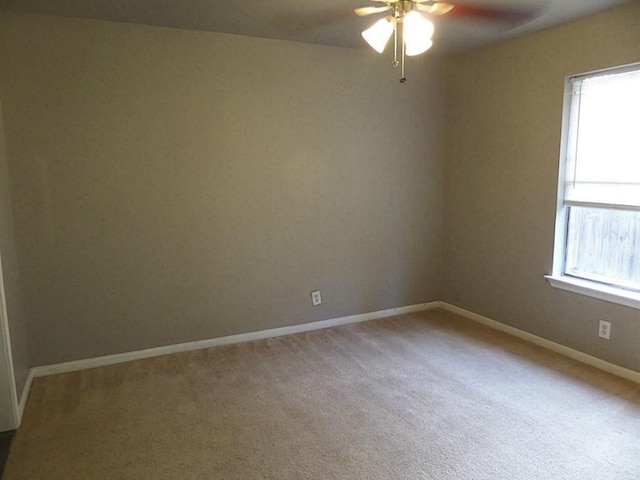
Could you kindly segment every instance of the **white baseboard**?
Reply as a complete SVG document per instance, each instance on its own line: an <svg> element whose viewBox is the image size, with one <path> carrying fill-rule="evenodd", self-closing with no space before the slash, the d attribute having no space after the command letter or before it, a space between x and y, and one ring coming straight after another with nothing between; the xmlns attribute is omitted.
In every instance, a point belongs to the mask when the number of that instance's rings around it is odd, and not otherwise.
<svg viewBox="0 0 640 480"><path fill-rule="evenodd" d="M29 371L27 378L23 387L22 393L18 403L18 426L20 426L23 416L26 405L33 381L34 377L34 370L32 367Z"/></svg>
<svg viewBox="0 0 640 480"><path fill-rule="evenodd" d="M439 301L425 303L330 319L308 323L234 335L165 346L68 362L42 366L32 367L30 376L38 377L87 369L116 364L141 359L220 346L264 339L357 323L419 311L440 308L443 303Z"/></svg>
<svg viewBox="0 0 640 480"><path fill-rule="evenodd" d="M580 362L634 382L640 384L640 373L600 359L579 351L507 325L478 314L444 302L441 302L440 308L492 328L519 338Z"/></svg>
<svg viewBox="0 0 640 480"><path fill-rule="evenodd" d="M612 374L640 384L640 373L605 361L562 345L496 321L475 313L441 301L434 301L426 303L330 319L309 323L196 341L80 360L31 368L21 396L18 409L20 423L22 418L31 387L34 378L51 375L76 371L171 354L270 338L357 323L414 312L440 308L492 328L506 333Z"/></svg>

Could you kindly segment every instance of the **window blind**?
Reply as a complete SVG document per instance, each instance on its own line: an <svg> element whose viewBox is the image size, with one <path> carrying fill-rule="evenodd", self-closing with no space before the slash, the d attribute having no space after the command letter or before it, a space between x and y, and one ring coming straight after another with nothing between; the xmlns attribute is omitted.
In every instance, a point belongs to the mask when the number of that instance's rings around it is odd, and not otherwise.
<svg viewBox="0 0 640 480"><path fill-rule="evenodd" d="M565 189L565 203L577 205L607 205L640 209L640 67L621 73L590 76L572 79L572 94L567 165Z"/></svg>

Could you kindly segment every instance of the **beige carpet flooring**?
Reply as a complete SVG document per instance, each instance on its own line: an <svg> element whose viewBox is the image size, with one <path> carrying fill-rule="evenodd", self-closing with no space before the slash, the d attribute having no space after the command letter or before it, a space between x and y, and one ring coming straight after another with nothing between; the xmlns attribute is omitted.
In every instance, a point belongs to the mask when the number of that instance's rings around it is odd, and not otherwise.
<svg viewBox="0 0 640 480"><path fill-rule="evenodd" d="M640 386L577 363L521 341L442 311L430 311L338 328L139 361L119 365L35 379L23 422L12 445L3 479L220 479L229 480L274 479L408 479L640 480Z"/></svg>

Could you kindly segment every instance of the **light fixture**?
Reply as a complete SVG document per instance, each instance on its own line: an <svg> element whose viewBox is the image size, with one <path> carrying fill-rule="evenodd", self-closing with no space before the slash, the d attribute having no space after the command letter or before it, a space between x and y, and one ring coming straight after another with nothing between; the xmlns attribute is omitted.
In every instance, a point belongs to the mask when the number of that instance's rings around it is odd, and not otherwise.
<svg viewBox="0 0 640 480"><path fill-rule="evenodd" d="M414 56L426 52L432 45L432 38L434 31L433 23L416 11L411 11L405 15L404 22L403 40L406 48L405 52L407 56Z"/></svg>
<svg viewBox="0 0 640 480"><path fill-rule="evenodd" d="M540 8L504 8L488 6L472 5L473 0L466 0L459 5L449 3L445 0L371 0L376 4L353 9L354 13L361 17L380 14L384 12L390 12L387 17L377 21L373 26L362 32L362 36L377 52L382 53L393 32L394 35L394 54L393 67L401 66L401 75L400 82L406 82L405 73L405 56L413 56L426 52L432 45L432 38L434 31L434 25L428 18L442 15L480 18L484 21L490 20L500 22L507 27L513 28L539 17L542 13ZM474 0L478 3L486 3L484 1Z"/></svg>
<svg viewBox="0 0 640 480"><path fill-rule="evenodd" d="M382 53L395 29L395 24L387 18L382 18L376 22L369 28L361 33L363 37L371 47L379 53Z"/></svg>
<svg viewBox="0 0 640 480"><path fill-rule="evenodd" d="M394 59L392 63L393 67L401 67L400 83L406 82L405 71L405 56L414 56L426 52L432 45L432 38L434 31L433 23L416 10L416 3L409 0L401 0L389 5L391 9L391 15L377 21L370 27L362 32L363 37L371 47L379 53L383 52L392 34L394 35Z"/></svg>

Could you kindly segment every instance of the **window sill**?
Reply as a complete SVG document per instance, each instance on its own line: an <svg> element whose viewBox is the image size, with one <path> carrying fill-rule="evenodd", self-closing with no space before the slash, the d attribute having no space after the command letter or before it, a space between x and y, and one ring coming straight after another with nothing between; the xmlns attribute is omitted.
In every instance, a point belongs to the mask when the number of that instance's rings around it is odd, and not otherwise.
<svg viewBox="0 0 640 480"><path fill-rule="evenodd" d="M640 309L640 293L621 289L581 279L565 276L556 276L546 275L545 277L549 282L552 287L575 293L584 295L613 303L637 309Z"/></svg>

